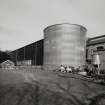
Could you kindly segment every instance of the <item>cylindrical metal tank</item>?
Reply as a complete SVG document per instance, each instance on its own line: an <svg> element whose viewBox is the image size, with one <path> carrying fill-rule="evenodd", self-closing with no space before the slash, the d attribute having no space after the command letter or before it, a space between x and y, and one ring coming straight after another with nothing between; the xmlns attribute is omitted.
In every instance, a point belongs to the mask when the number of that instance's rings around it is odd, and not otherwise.
<svg viewBox="0 0 105 105"><path fill-rule="evenodd" d="M100 65L100 55L98 53L93 55L93 59L92 60L94 65Z"/></svg>
<svg viewBox="0 0 105 105"><path fill-rule="evenodd" d="M44 68L49 70L53 70L60 66L60 65L71 66L76 67L81 66L85 64L86 45L86 30L87 32L86 28L80 25L65 23L61 24L58 24L50 26L44 29Z"/></svg>

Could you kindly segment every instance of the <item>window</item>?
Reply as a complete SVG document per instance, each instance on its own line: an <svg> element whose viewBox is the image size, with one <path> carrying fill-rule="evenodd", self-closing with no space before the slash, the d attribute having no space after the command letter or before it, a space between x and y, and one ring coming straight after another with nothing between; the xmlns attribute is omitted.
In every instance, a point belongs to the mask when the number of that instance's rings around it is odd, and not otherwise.
<svg viewBox="0 0 105 105"><path fill-rule="evenodd" d="M104 50L104 47L102 46L98 46L97 48L97 52L98 51Z"/></svg>

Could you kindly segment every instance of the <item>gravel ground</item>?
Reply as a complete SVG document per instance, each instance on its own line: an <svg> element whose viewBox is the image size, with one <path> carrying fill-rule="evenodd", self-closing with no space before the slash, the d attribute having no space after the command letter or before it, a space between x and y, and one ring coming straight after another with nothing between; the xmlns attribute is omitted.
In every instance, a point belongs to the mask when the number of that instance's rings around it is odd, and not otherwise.
<svg viewBox="0 0 105 105"><path fill-rule="evenodd" d="M105 86L91 82L91 79L86 78L86 77L74 74L69 74L53 72L42 71L32 72L26 72L19 70L20 71L13 70L15 71L4 70L0 70L0 105L105 105L105 100L104 102L105 94L104 96L105 90Z"/></svg>

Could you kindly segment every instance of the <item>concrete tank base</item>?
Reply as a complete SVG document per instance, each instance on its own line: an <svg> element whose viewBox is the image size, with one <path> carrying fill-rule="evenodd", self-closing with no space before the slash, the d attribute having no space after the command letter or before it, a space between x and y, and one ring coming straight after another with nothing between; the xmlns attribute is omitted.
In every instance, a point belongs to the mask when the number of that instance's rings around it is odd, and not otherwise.
<svg viewBox="0 0 105 105"><path fill-rule="evenodd" d="M65 23L63 24L58 24L47 27L44 31L44 69L49 70L54 70L60 67L60 65L68 66L72 66L76 68L79 66L81 66L85 64L86 47L86 28L80 25Z"/></svg>

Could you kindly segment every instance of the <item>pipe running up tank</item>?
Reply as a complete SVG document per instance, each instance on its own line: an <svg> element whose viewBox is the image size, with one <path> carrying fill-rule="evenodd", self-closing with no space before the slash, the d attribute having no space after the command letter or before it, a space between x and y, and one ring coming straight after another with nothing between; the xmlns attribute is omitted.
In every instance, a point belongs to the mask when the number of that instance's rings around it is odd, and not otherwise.
<svg viewBox="0 0 105 105"><path fill-rule="evenodd" d="M50 70L54 70L55 69L61 65L70 66L76 67L81 66L85 64L86 45L86 30L87 32L86 28L80 25L65 23L63 24L58 24L50 26L46 28L45 27L44 34L44 69Z"/></svg>

